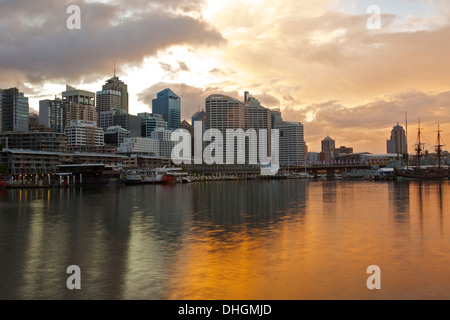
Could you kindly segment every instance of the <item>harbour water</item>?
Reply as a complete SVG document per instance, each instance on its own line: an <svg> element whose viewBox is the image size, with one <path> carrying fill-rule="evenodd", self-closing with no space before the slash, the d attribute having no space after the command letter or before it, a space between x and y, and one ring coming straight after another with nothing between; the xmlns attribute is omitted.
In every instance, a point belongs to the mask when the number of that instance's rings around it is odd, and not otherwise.
<svg viewBox="0 0 450 320"><path fill-rule="evenodd" d="M450 299L450 182L408 182L271 180L265 181L236 181L164 185L149 185L96 188L0 190L0 299L323 299ZM381 269L381 290L368 290L366 267L377 264ZM66 268L75 264L81 269L81 290L68 290Z"/></svg>

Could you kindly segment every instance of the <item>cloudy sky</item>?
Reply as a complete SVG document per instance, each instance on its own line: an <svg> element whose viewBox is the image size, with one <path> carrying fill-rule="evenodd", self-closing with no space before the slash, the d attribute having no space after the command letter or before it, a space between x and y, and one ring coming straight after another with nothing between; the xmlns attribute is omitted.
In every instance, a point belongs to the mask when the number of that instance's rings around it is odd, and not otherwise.
<svg viewBox="0 0 450 320"><path fill-rule="evenodd" d="M151 100L159 90L169 87L182 98L182 117L189 120L193 113L204 106L204 100L209 94L223 92L241 99L247 89L268 108L281 108L284 120L302 122L305 127L305 138L311 151L320 151L320 140L328 135L336 139L336 144L354 147L355 151L385 152L385 145L393 126L398 122L405 124L405 112L408 113L410 146L416 141L417 119L421 118L427 149L433 149L438 121L444 130L443 139L450 144L450 1L444 0L390 0L202 0L0 0L0 88L19 86L30 98L30 108L38 109L39 100L59 96L67 84L86 90L97 91L113 73L114 60L117 66L117 75L129 85L131 114L151 110ZM68 5L78 5L81 10L81 30L69 30L65 24L70 15L66 12ZM367 28L368 7L374 5L381 9L381 29Z"/></svg>

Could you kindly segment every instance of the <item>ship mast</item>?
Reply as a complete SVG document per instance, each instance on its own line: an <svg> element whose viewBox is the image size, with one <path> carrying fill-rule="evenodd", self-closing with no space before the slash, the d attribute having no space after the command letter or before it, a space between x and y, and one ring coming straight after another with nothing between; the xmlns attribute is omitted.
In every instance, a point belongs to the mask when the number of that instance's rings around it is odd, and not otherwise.
<svg viewBox="0 0 450 320"><path fill-rule="evenodd" d="M441 134L440 134L442 130L440 130L440 126L438 123L438 129L437 133L438 133L437 137L437 141L436 150L438 157L438 166L439 170L441 169L441 165L442 147L445 146L441 144Z"/></svg>
<svg viewBox="0 0 450 320"><path fill-rule="evenodd" d="M420 169L420 165L422 153L423 149L422 151L421 135L420 120L419 118L418 131L418 143L416 151L417 151L417 168Z"/></svg>

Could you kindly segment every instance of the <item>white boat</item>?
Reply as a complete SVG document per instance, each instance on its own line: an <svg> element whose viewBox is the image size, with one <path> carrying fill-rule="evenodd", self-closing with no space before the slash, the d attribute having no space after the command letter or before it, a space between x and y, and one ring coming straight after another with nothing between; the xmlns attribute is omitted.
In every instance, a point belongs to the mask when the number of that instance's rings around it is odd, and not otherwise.
<svg viewBox="0 0 450 320"><path fill-rule="evenodd" d="M140 172L136 171L128 171L130 172L126 172L121 175L121 180L126 184L137 184L142 183L142 175Z"/></svg>

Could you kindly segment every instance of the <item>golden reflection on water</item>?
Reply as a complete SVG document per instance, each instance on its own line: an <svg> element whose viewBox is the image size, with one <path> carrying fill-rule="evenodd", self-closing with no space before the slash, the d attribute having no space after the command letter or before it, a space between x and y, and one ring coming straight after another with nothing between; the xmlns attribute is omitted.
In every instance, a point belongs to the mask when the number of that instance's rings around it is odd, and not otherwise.
<svg viewBox="0 0 450 320"><path fill-rule="evenodd" d="M287 180L213 183L166 186L143 186L120 188L55 190L0 190L0 256L9 258L0 262L0 298L35 299L294 299L450 299L450 255L449 182L412 182L316 181ZM82 271L82 291L70 293L65 286L67 265L78 264ZM377 264L381 269L381 290L368 291L366 268Z"/></svg>
<svg viewBox="0 0 450 320"><path fill-rule="evenodd" d="M171 299L326 299L449 298L450 278L447 271L450 262L449 247L449 225L445 215L449 199L449 183L352 183L335 181L308 183L305 189L306 201L296 214L295 209L291 207L293 218L277 221L272 228L262 228L249 232L250 227L245 224L226 238L200 230L190 234L178 256L171 283ZM376 264L382 269L382 291L369 291L366 286L366 267ZM289 189L285 189L279 196L290 198Z"/></svg>

